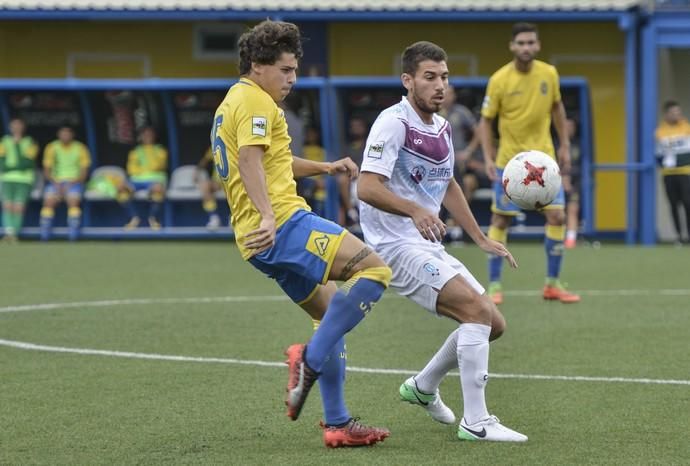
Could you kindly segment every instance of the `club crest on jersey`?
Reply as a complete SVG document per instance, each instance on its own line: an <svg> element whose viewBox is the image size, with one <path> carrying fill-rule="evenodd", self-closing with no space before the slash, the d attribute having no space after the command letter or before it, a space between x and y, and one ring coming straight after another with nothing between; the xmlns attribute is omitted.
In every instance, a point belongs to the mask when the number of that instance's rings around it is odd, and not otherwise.
<svg viewBox="0 0 690 466"><path fill-rule="evenodd" d="M369 150L367 152L367 157L370 158L377 159L381 159L382 157L384 147L385 143L382 141L377 142L373 143L369 146Z"/></svg>
<svg viewBox="0 0 690 466"><path fill-rule="evenodd" d="M540 90L543 95L546 95L548 90L548 86L546 82L544 81L542 81L540 86Z"/></svg>
<svg viewBox="0 0 690 466"><path fill-rule="evenodd" d="M427 262L423 265L423 269L428 273L432 275L432 277L439 276L440 272L438 268L432 264Z"/></svg>
<svg viewBox="0 0 690 466"><path fill-rule="evenodd" d="M422 181L426 173L426 169L422 166L415 166L411 171L410 176L412 180L413 181L418 184Z"/></svg>
<svg viewBox="0 0 690 466"><path fill-rule="evenodd" d="M254 116L252 119L252 135L261 136L266 136L266 132L267 122L265 117L258 117Z"/></svg>

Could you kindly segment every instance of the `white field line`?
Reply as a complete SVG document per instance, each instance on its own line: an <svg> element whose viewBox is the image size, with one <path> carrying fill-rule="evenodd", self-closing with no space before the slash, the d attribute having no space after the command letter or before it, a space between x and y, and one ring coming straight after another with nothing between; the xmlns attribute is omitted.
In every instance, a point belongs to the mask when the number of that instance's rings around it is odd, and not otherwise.
<svg viewBox="0 0 690 466"><path fill-rule="evenodd" d="M201 304L247 302L274 302L289 301L286 295L249 296L200 297L184 298L143 298L102 300L74 302L14 305L0 307L0 313L63 309L89 307L108 307L134 305L167 304ZM690 289L621 289L617 290L580 290L576 292L586 296L690 296ZM531 297L541 295L541 290L506 290L503 295L518 297ZM394 293L387 293L384 299L405 299Z"/></svg>
<svg viewBox="0 0 690 466"><path fill-rule="evenodd" d="M285 367L285 363L267 361L226 358L200 357L128 352L40 345L31 343L10 340L0 339L0 346L33 351L114 357L135 359L206 363L217 363L269 367ZM521 374L490 374L493 378L562 381L621 383L672 385L683 385L690 386L690 380L608 377L542 375ZM375 374L380 375L416 375L416 371L401 369L367 368L359 367L348 367L347 370L351 372Z"/></svg>

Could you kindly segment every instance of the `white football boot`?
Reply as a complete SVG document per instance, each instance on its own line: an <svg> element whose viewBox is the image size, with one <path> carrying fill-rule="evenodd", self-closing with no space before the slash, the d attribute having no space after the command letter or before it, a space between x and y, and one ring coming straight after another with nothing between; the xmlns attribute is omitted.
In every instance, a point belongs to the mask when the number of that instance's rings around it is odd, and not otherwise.
<svg viewBox="0 0 690 466"><path fill-rule="evenodd" d="M460 440L481 441L518 442L524 442L528 440L527 436L503 426L500 421L496 416L491 415L473 424L467 424L464 418L460 422L458 430L458 437Z"/></svg>
<svg viewBox="0 0 690 466"><path fill-rule="evenodd" d="M399 388L400 399L406 402L422 406L435 421L446 424L455 424L456 418L452 410L443 403L438 390L433 394L426 394L418 390L414 377L410 377Z"/></svg>

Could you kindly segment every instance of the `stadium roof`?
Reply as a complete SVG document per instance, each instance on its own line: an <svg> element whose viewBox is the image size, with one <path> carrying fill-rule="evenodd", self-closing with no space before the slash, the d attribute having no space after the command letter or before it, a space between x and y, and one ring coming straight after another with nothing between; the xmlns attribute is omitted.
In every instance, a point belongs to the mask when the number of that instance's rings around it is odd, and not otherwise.
<svg viewBox="0 0 690 466"><path fill-rule="evenodd" d="M16 10L63 11L67 10L114 11L203 11L214 10L225 11L229 10L240 11L362 11L380 12L385 11L456 11L580 11L621 11L636 7L645 2L638 0L411 0L144 0L0 0L0 10Z"/></svg>

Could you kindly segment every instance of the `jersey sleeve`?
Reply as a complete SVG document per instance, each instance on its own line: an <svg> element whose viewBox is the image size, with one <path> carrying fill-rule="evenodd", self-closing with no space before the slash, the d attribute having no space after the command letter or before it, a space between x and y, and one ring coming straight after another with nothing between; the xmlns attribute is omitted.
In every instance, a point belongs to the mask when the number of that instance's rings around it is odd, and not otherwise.
<svg viewBox="0 0 690 466"><path fill-rule="evenodd" d="M488 83L485 96L482 104L481 115L486 118L493 119L497 116L500 109L500 103L502 95L502 87L496 75L495 75L490 78Z"/></svg>
<svg viewBox="0 0 690 466"><path fill-rule="evenodd" d="M35 160L38 154L39 148L35 141L31 140L31 141L26 151L25 156L30 159Z"/></svg>
<svg viewBox="0 0 690 466"><path fill-rule="evenodd" d="M52 143L47 145L44 151L43 161L42 163L44 168L51 169L54 165L55 155L55 151Z"/></svg>
<svg viewBox="0 0 690 466"><path fill-rule="evenodd" d="M126 168L126 171L129 176L135 176L140 174L140 168L138 158L135 150L129 151Z"/></svg>
<svg viewBox="0 0 690 466"><path fill-rule="evenodd" d="M159 169L164 172L167 168L168 160L168 150L163 147L160 148L159 163Z"/></svg>
<svg viewBox="0 0 690 466"><path fill-rule="evenodd" d="M403 122L395 115L385 115L378 118L373 124L366 143L363 154L361 172L373 172L390 178L397 159L399 150L403 146L405 138L405 127Z"/></svg>
<svg viewBox="0 0 690 466"><path fill-rule="evenodd" d="M275 105L265 99L247 96L247 98L239 103L235 109L234 122L236 126L237 136L237 145L238 149L244 146L257 145L267 148L271 146L271 142L273 117L275 112Z"/></svg>
<svg viewBox="0 0 690 466"><path fill-rule="evenodd" d="M81 144L80 149L79 160L80 168L85 169L90 167L91 165L91 160L90 153L88 149L85 145Z"/></svg>

